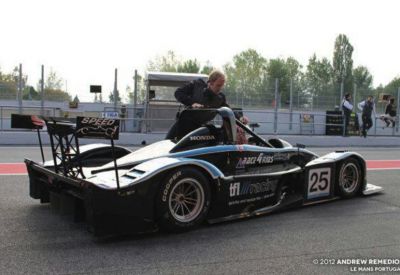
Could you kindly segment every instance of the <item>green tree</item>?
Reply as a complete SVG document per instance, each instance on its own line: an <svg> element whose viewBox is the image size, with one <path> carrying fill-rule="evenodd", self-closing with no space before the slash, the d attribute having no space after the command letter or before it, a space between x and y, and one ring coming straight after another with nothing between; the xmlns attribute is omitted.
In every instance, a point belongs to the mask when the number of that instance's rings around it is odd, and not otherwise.
<svg viewBox="0 0 400 275"><path fill-rule="evenodd" d="M63 90L63 80L56 72L51 69L44 83L44 98L45 100L54 101L71 101L71 97L68 93ZM39 80L37 84L37 91L41 91L41 80ZM40 92L38 92L39 94L40 96Z"/></svg>
<svg viewBox="0 0 400 275"><path fill-rule="evenodd" d="M369 71L366 67L362 66L357 66L353 71L353 75L354 85L356 85L357 89L357 96L356 94L357 99L361 99L373 93L373 88L372 86L373 78Z"/></svg>
<svg viewBox="0 0 400 275"><path fill-rule="evenodd" d="M23 91L23 99L26 100L40 100L40 94L33 88L35 87L30 86L26 86L24 90Z"/></svg>
<svg viewBox="0 0 400 275"><path fill-rule="evenodd" d="M109 101L110 103L114 103L114 93L112 90L109 95ZM121 103L122 102L121 98L119 94L119 92L117 89L116 93L117 103Z"/></svg>
<svg viewBox="0 0 400 275"><path fill-rule="evenodd" d="M340 33L335 41L333 59L333 73L335 82L338 87L340 87L341 83L344 82L344 91L349 92L353 92L353 79L352 75L353 69L353 65L352 54L354 49L346 35Z"/></svg>
<svg viewBox="0 0 400 275"><path fill-rule="evenodd" d="M137 76L137 103L140 104L140 102L144 102L146 93L146 86L144 78L139 74ZM130 103L133 104L134 102L134 90L130 90L132 91L128 92L128 98ZM134 77L133 75L133 79L134 81Z"/></svg>
<svg viewBox="0 0 400 275"><path fill-rule="evenodd" d="M397 77L392 80L384 87L382 92L392 95L393 97L397 97L400 86L400 77Z"/></svg>
<svg viewBox="0 0 400 275"><path fill-rule="evenodd" d="M267 86L272 96L274 96L275 86L275 79L278 79L279 90L281 102L288 103L290 98L290 83L292 79L294 83L300 83L302 78L302 73L301 71L302 67L298 61L292 57L290 57L285 60L281 58L271 59L268 62L266 69L268 75L268 79Z"/></svg>
<svg viewBox="0 0 400 275"><path fill-rule="evenodd" d="M62 90L54 89L49 89L45 88L44 90L45 98L46 100L53 101L71 101L71 95Z"/></svg>
<svg viewBox="0 0 400 275"><path fill-rule="evenodd" d="M332 66L327 58L318 59L315 54L309 59L305 75L307 87L312 96L327 96L328 92L326 86L332 83L332 70L333 72Z"/></svg>
<svg viewBox="0 0 400 275"><path fill-rule="evenodd" d="M213 67L210 61L207 61L205 65L202 68L200 73L203 74L209 75L214 68Z"/></svg>
<svg viewBox="0 0 400 275"><path fill-rule="evenodd" d="M19 69L16 65L11 73L2 73L0 70L0 98L7 99L15 99L17 94L19 82ZM22 75L22 89L24 90L26 87L26 85L28 77L27 75Z"/></svg>
<svg viewBox="0 0 400 275"><path fill-rule="evenodd" d="M63 79L60 77L59 77L57 73L51 69L45 81L45 89L60 90L62 90L63 84Z"/></svg>
<svg viewBox="0 0 400 275"><path fill-rule="evenodd" d="M181 63L174 52L175 51L169 50L166 55L162 56L157 56L154 60L150 60L148 64L147 69L149 71L170 72L177 72L178 66Z"/></svg>
<svg viewBox="0 0 400 275"><path fill-rule="evenodd" d="M177 72L184 73L199 73L200 69L200 65L197 59L191 60L193 59L189 59L180 64L178 64L177 68Z"/></svg>
<svg viewBox="0 0 400 275"><path fill-rule="evenodd" d="M308 63L305 74L305 84L304 95L307 99L299 104L310 103L315 107L326 108L331 108L338 102L335 102L335 94L336 96L335 87L333 84L333 70L332 66L330 62L327 58L318 59L315 53L309 60ZM340 100L338 96L336 100Z"/></svg>
<svg viewBox="0 0 400 275"><path fill-rule="evenodd" d="M249 105L253 102L259 104L261 99L265 99L263 88L266 65L266 59L259 54L255 49L248 49L238 54L233 57L233 64L228 64L224 66L225 72L227 76L226 93L236 98L236 104L243 106L247 101Z"/></svg>

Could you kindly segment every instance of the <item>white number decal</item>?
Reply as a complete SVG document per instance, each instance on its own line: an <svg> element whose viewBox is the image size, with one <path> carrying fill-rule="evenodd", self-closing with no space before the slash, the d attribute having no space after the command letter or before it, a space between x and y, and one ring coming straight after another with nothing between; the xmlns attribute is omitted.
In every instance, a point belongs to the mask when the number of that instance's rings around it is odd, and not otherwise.
<svg viewBox="0 0 400 275"><path fill-rule="evenodd" d="M331 168L328 167L326 168L313 169L309 171L308 183L308 187L307 198L309 199L321 197L326 196L330 194Z"/></svg>

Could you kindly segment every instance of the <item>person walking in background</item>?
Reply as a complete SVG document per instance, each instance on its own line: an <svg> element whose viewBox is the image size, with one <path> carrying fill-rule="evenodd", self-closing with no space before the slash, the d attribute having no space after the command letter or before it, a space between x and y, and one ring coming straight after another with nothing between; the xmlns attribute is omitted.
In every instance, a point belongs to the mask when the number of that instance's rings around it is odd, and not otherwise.
<svg viewBox="0 0 400 275"><path fill-rule="evenodd" d="M358 103L358 107L362 112L362 129L361 133L365 139L367 135L367 131L373 126L372 117L372 112L376 118L375 104L373 100L373 96L369 95L366 100L362 101L363 102Z"/></svg>
<svg viewBox="0 0 400 275"><path fill-rule="evenodd" d="M348 136L348 130L350 119L351 114L353 109L353 106L351 102L351 96L348 92L343 99L342 106L343 113L344 117L344 130L343 134L344 136Z"/></svg>
<svg viewBox="0 0 400 275"><path fill-rule="evenodd" d="M395 127L395 119L396 115L397 115L395 106L394 105L394 98L390 98L389 102L386 106L385 111L385 116L384 114L383 119L385 122L387 127L391 126L390 125L390 123L392 123L392 127Z"/></svg>

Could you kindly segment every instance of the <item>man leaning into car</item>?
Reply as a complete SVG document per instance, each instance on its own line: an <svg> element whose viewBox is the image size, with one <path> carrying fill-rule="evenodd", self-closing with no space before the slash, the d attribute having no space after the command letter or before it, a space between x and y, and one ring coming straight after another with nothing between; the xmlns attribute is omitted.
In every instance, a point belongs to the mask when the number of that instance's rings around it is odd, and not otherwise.
<svg viewBox="0 0 400 275"><path fill-rule="evenodd" d="M175 98L187 108L199 109L200 108L219 108L224 106L229 107L229 106L226 102L226 97L221 91L225 83L225 76L220 70L213 70L209 75L208 81L206 82L202 79L198 79L190 82L182 87L178 88L175 93ZM200 115L196 114L196 118L193 117L185 119L178 119L168 132L166 139L172 139L179 140L188 133L200 127L204 123L212 119L214 114L210 112L205 112Z"/></svg>

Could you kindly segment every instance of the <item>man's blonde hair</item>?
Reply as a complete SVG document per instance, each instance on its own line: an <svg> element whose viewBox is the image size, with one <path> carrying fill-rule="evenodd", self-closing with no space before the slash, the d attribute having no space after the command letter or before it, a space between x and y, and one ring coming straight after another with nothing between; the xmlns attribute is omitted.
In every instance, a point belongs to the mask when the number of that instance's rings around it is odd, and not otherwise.
<svg viewBox="0 0 400 275"><path fill-rule="evenodd" d="M223 72L219 70L214 70L209 74L208 81L208 82L212 83L216 81L218 79L222 77L222 78L226 79L226 78Z"/></svg>

